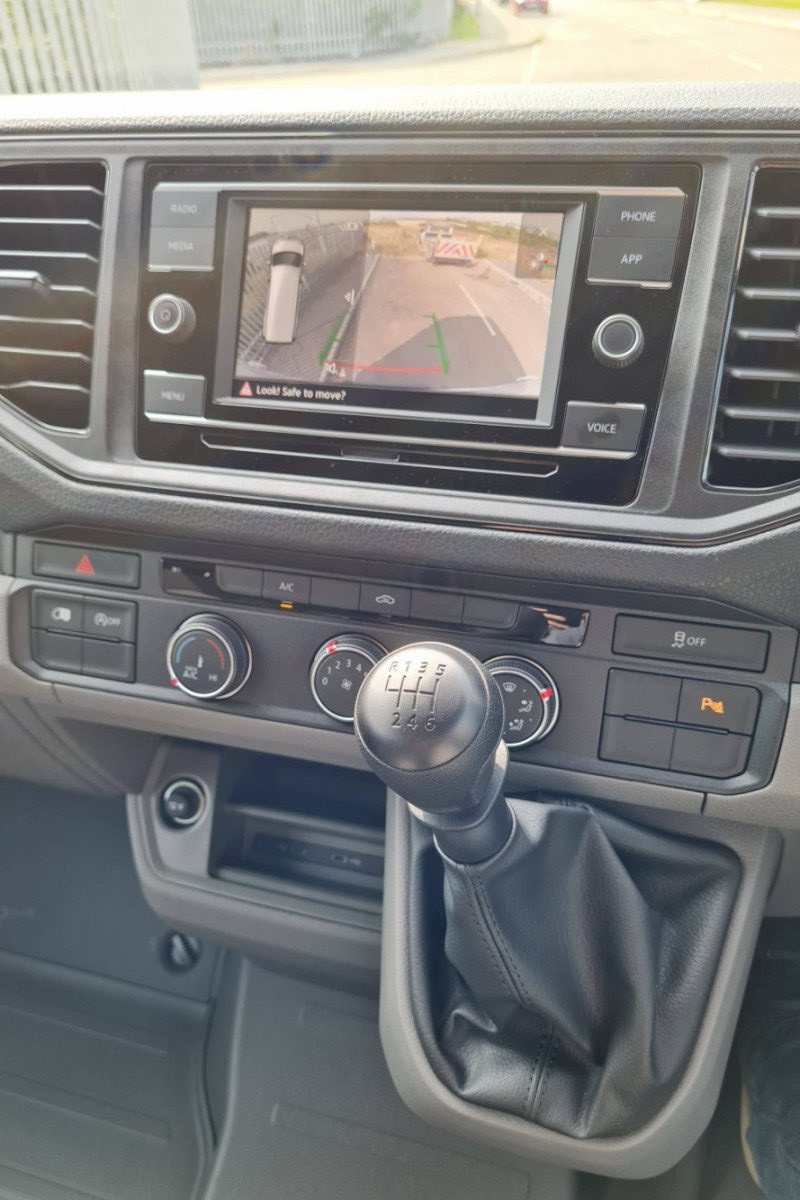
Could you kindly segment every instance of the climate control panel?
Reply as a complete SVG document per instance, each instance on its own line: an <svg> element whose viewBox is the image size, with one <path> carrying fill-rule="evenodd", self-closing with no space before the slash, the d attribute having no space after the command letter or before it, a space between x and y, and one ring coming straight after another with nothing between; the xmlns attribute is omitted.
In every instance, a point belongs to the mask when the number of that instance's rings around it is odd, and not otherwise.
<svg viewBox="0 0 800 1200"><path fill-rule="evenodd" d="M735 794L765 786L775 766L785 718L797 639L795 631L697 601L673 604L632 594L542 589L528 581L486 576L474 571L446 572L307 556L257 562L173 557L174 549L141 551L129 542L100 546L18 538L16 575L9 594L9 642L13 663L42 684L42 695L110 712L140 700L160 702L167 734L173 715L178 734L215 742L241 733L247 744L302 747L305 731L314 738L313 750L349 761L355 697L374 664L412 642L435 641L462 647L483 663L495 678L505 707L504 737L515 762L575 773ZM189 721L175 706L193 709Z"/></svg>

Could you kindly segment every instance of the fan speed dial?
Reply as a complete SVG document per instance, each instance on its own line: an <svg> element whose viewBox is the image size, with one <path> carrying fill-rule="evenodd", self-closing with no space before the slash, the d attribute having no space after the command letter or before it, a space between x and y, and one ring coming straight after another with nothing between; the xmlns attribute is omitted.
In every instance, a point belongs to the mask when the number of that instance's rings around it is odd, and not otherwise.
<svg viewBox="0 0 800 1200"><path fill-rule="evenodd" d="M331 639L320 647L311 664L310 675L311 690L317 705L329 716L341 722L353 723L354 718L355 700L362 683L374 665L385 656L386 650L378 643L366 637L349 635L343 635Z"/></svg>

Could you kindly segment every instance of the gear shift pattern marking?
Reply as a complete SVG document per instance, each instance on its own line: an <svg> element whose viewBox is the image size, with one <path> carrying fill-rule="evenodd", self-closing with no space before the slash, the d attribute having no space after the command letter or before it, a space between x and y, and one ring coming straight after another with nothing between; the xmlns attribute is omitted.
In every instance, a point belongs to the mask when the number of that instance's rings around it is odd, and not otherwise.
<svg viewBox="0 0 800 1200"><path fill-rule="evenodd" d="M426 659L415 665L409 660L394 659L389 665L385 683L385 691L397 693L396 707L392 714L392 727L398 727L403 721L404 715L401 709L404 697L411 696L410 712L405 723L411 728L417 728L419 720L424 720L423 728L429 732L435 732L437 727L436 718L436 699L438 687L446 671L447 664L439 661L435 668L435 674L431 676L430 664ZM418 705L420 696L430 697L427 715L418 717Z"/></svg>

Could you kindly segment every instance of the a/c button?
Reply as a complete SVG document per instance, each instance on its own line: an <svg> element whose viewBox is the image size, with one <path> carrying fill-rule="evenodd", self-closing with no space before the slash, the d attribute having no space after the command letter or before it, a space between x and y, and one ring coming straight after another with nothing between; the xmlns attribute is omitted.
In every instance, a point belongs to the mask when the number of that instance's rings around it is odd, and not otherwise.
<svg viewBox="0 0 800 1200"><path fill-rule="evenodd" d="M605 405L581 402L570 402L567 406L562 439L562 443L565 447L597 452L609 451L622 452L635 452L638 446L642 426L646 410L644 405L632 404Z"/></svg>

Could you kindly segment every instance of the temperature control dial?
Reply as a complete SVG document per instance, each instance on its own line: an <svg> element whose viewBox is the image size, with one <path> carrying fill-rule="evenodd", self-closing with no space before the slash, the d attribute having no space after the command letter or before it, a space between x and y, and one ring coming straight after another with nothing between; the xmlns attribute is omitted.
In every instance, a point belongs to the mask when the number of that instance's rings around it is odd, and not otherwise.
<svg viewBox="0 0 800 1200"><path fill-rule="evenodd" d="M318 706L330 717L343 722L353 723L356 697L363 681L376 663L386 656L387 651L378 643L363 636L344 635L331 639L319 648L311 664L310 675L311 690Z"/></svg>
<svg viewBox="0 0 800 1200"><path fill-rule="evenodd" d="M530 660L515 656L499 657L486 661L484 665L497 682L504 703L505 715L503 738L509 747L519 747L541 740L551 731L558 717L560 704L558 690L552 677L538 664Z"/></svg>
<svg viewBox="0 0 800 1200"><path fill-rule="evenodd" d="M226 698L238 692L250 676L252 665L252 653L248 642L238 627L226 618L212 614L203 614L192 617L180 625L170 640L167 650L167 663L172 683L190 696L205 700Z"/></svg>

